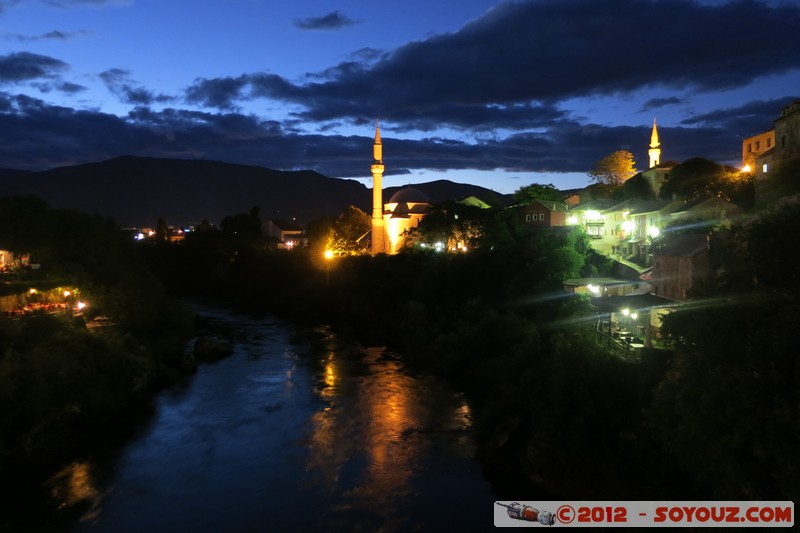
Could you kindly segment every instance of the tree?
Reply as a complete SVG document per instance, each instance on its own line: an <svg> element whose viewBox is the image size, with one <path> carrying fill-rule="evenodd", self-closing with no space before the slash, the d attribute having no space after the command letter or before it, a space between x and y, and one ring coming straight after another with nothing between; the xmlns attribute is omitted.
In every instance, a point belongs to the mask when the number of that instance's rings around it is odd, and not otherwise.
<svg viewBox="0 0 800 533"><path fill-rule="evenodd" d="M596 162L589 175L596 183L616 186L621 184L631 177L636 174L635 164L633 155L630 151L624 150L618 150Z"/></svg>
<svg viewBox="0 0 800 533"><path fill-rule="evenodd" d="M686 200L709 196L712 183L718 181L723 171L723 167L715 162L704 158L692 158L678 165L671 170L668 178L661 188L660 195L662 199L671 199L675 197Z"/></svg>
<svg viewBox="0 0 800 533"><path fill-rule="evenodd" d="M521 187L514 192L514 200L519 204L527 204L534 200L543 200L561 202L564 196L553 184L546 184L544 185L535 183L530 185Z"/></svg>
<svg viewBox="0 0 800 533"><path fill-rule="evenodd" d="M159 216L157 223L156 233L155 238L156 242L160 244L164 244L169 242L169 228L164 218Z"/></svg>
<svg viewBox="0 0 800 533"><path fill-rule="evenodd" d="M337 249L344 250L355 251L363 247L366 242L362 239L371 227L371 218L362 210L350 204L344 212L339 215L333 227L335 241L334 245Z"/></svg>

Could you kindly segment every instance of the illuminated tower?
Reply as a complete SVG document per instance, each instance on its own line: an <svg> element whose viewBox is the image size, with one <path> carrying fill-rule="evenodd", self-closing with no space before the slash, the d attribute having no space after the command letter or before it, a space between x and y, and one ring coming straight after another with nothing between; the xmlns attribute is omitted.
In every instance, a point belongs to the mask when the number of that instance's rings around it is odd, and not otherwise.
<svg viewBox="0 0 800 533"><path fill-rule="evenodd" d="M385 244L386 240L385 236L384 209L382 198L382 175L384 171L384 167L382 159L382 145L380 135L379 125L376 120L376 129L373 150L373 162L371 166L371 170L373 181L372 235L372 253L375 254L385 252Z"/></svg>
<svg viewBox="0 0 800 533"><path fill-rule="evenodd" d="M648 153L650 159L649 168L652 168L660 164L660 158L661 152L655 118L654 117L653 127L651 135L650 148Z"/></svg>

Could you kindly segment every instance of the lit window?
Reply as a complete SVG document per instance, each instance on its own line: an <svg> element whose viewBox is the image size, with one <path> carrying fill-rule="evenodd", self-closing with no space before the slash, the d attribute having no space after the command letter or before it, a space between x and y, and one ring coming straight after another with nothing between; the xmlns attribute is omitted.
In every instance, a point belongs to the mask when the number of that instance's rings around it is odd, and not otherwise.
<svg viewBox="0 0 800 533"><path fill-rule="evenodd" d="M531 222L532 218L530 214L526 214L526 222Z"/></svg>
<svg viewBox="0 0 800 533"><path fill-rule="evenodd" d="M768 164L764 163L766 164L763 164L762 169L763 173L767 173L768 171Z"/></svg>

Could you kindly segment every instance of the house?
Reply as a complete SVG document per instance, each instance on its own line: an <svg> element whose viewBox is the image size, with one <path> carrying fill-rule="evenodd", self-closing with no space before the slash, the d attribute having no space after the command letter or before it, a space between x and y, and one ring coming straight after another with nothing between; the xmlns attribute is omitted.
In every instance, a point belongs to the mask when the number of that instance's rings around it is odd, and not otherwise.
<svg viewBox="0 0 800 533"><path fill-rule="evenodd" d="M565 290L566 291L573 294L584 294L590 297L608 297L625 296L633 294L640 294L644 292L648 292L649 284L641 282L637 280L608 278L602 277L597 277L593 278L583 278L567 279L562 282Z"/></svg>
<svg viewBox="0 0 800 533"><path fill-rule="evenodd" d="M775 144L775 129L743 139L742 145L742 157L743 167L753 171L756 167L756 159L762 156L764 153L773 149Z"/></svg>
<svg viewBox="0 0 800 533"><path fill-rule="evenodd" d="M659 236L664 225L662 221L661 210L665 203L663 202L635 200L629 206L630 210L628 216L630 222L628 239L620 245L622 252L640 264L648 266L651 262L652 239Z"/></svg>
<svg viewBox="0 0 800 533"><path fill-rule="evenodd" d="M300 226L291 222L266 219L262 225L262 231L265 237L276 244L278 248L286 249L290 249L305 242L305 236L304 229Z"/></svg>
<svg viewBox="0 0 800 533"><path fill-rule="evenodd" d="M762 180L766 178L772 166L777 163L794 158L800 157L800 99L792 102L781 109L779 117L774 121L775 129L743 140L743 163L748 164L751 156L755 163L751 168L756 180Z"/></svg>
<svg viewBox="0 0 800 533"><path fill-rule="evenodd" d="M744 216L745 211L737 205L718 197L702 198L691 201L674 200L661 209L662 228L668 225L680 227L684 225L703 223L710 229L714 227L729 227L734 220Z"/></svg>
<svg viewBox="0 0 800 533"><path fill-rule="evenodd" d="M710 267L709 237L706 233L675 236L668 243L653 252L653 269L652 274L653 294L670 299L681 301L687 300L692 289L709 275Z"/></svg>
<svg viewBox="0 0 800 533"><path fill-rule="evenodd" d="M0 250L0 272L5 272L20 268L26 268L35 269L39 268L39 265L31 262L30 254L26 253L22 254L16 254L7 250Z"/></svg>
<svg viewBox="0 0 800 533"><path fill-rule="evenodd" d="M534 200L521 208L522 215L525 226L532 229L545 228L559 226L565 226L567 223L567 209L566 205L562 203L544 200Z"/></svg>
<svg viewBox="0 0 800 533"><path fill-rule="evenodd" d="M567 224L572 225L579 225L583 226L589 236L593 239L603 239L605 236L605 229L606 219L603 211L614 203L608 199L598 199L586 203L580 204L570 208L567 215Z"/></svg>

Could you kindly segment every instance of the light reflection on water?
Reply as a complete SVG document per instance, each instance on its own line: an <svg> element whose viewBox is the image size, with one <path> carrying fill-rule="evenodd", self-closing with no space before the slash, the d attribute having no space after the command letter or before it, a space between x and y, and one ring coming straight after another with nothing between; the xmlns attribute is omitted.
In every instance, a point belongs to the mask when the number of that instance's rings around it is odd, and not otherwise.
<svg viewBox="0 0 800 533"><path fill-rule="evenodd" d="M236 323L238 333L233 356L225 360L201 367L196 377L157 396L157 413L141 435L109 463L75 469L76 494L94 503L74 531L279 531L310 530L390 531L491 528L494 497L472 456L475 452L469 407L462 396L430 376L409 374L397 357L381 348L362 349L326 330L292 339L290 327L276 321L247 318L217 311L217 319ZM101 472L99 486L88 481L94 468ZM442 514L445 508L461 508L457 517Z"/></svg>

